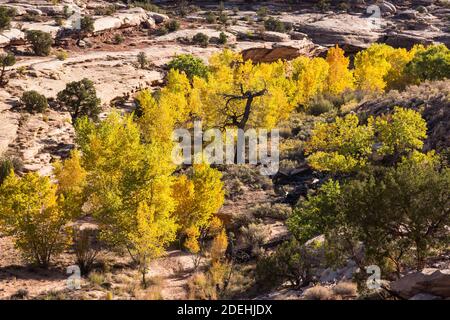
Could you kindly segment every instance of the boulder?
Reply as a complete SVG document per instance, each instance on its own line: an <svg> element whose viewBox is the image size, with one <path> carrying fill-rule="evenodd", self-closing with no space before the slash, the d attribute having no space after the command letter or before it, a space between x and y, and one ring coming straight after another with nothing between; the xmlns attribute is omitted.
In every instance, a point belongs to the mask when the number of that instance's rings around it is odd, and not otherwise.
<svg viewBox="0 0 450 320"><path fill-rule="evenodd" d="M285 42L290 40L290 36L288 34L277 32L270 31L266 31L262 33L262 39L269 42Z"/></svg>
<svg viewBox="0 0 450 320"><path fill-rule="evenodd" d="M311 57L316 56L325 51L325 48L317 45L306 38L302 40L293 40L286 42L279 43L275 43L270 47L254 47L246 49L241 52L245 61L249 59L255 62L273 62L279 59L286 60L291 60L301 55L307 56Z"/></svg>
<svg viewBox="0 0 450 320"><path fill-rule="evenodd" d="M13 28L14 29L7 30L3 32L0 36L0 46L6 46L10 44L20 44L24 42L25 40L25 34L21 30Z"/></svg>
<svg viewBox="0 0 450 320"><path fill-rule="evenodd" d="M97 33L105 31L114 29L118 29L122 26L122 22L119 18L115 17L103 17L96 19L94 22L94 33Z"/></svg>
<svg viewBox="0 0 450 320"><path fill-rule="evenodd" d="M450 298L450 269L445 269L441 270L433 268L426 268L421 271L410 273L395 281L390 283L390 289L402 297L407 299L411 298L420 293L428 294L444 298Z"/></svg>
<svg viewBox="0 0 450 320"><path fill-rule="evenodd" d="M170 20L169 16L168 16L164 14L153 12L147 12L148 16L149 17L153 19L158 24L160 24L168 21L169 20Z"/></svg>

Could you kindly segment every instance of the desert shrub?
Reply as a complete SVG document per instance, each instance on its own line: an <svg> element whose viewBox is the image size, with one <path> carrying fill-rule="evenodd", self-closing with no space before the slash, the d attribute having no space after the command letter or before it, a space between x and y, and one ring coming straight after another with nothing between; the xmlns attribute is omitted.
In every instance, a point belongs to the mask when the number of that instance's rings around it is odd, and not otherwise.
<svg viewBox="0 0 450 320"><path fill-rule="evenodd" d="M223 44L223 45L227 43L228 39L228 38L224 32L221 32L219 36L219 44Z"/></svg>
<svg viewBox="0 0 450 320"><path fill-rule="evenodd" d="M12 172L17 173L21 172L23 168L23 164L19 158L6 157L2 157L1 159L0 157L0 185L1 185L8 175Z"/></svg>
<svg viewBox="0 0 450 320"><path fill-rule="evenodd" d="M65 21L62 17L55 17L55 23L56 25L61 27L62 26L64 25Z"/></svg>
<svg viewBox="0 0 450 320"><path fill-rule="evenodd" d="M216 19L216 15L213 12L209 11L208 11L205 16L205 20L206 18L207 23L212 24L216 23L217 17Z"/></svg>
<svg viewBox="0 0 450 320"><path fill-rule="evenodd" d="M256 12L258 17L261 19L262 19L266 17L267 17L268 13L268 8L264 6L262 6L258 8L257 12Z"/></svg>
<svg viewBox="0 0 450 320"><path fill-rule="evenodd" d="M269 236L269 229L265 228L264 224L251 223L246 226L241 227L240 230L242 237L244 245L248 246L251 252L254 256L258 256L262 255L264 251L263 252L262 246L266 241Z"/></svg>
<svg viewBox="0 0 450 320"><path fill-rule="evenodd" d="M53 43L53 40L50 34L39 30L30 30L26 32L26 40L31 43L31 44L33 51L36 55L43 56L47 56L49 55L51 51L51 47Z"/></svg>
<svg viewBox="0 0 450 320"><path fill-rule="evenodd" d="M332 110L334 106L332 102L322 96L316 96L308 105L308 113L315 116L318 116L324 113L326 113Z"/></svg>
<svg viewBox="0 0 450 320"><path fill-rule="evenodd" d="M326 11L330 9L330 1L328 0L319 0L316 6L317 6L318 9L322 11Z"/></svg>
<svg viewBox="0 0 450 320"><path fill-rule="evenodd" d="M105 276L103 273L92 271L94 272L90 272L88 276L88 280L94 285L101 286L105 281Z"/></svg>
<svg viewBox="0 0 450 320"><path fill-rule="evenodd" d="M188 79L192 81L195 76L203 78L206 78L208 74L208 66L204 63L202 59L196 57L190 54L183 54L176 57L169 62L167 66L170 69L174 69L185 73Z"/></svg>
<svg viewBox="0 0 450 320"><path fill-rule="evenodd" d="M73 233L73 247L75 252L77 265L79 266L82 274L86 274L90 272L97 256L99 252L99 248L96 242L97 234L97 230L87 228L83 229L79 228L74 228Z"/></svg>
<svg viewBox="0 0 450 320"><path fill-rule="evenodd" d="M218 21L222 24L227 24L228 20L228 15L226 13L222 12L218 15Z"/></svg>
<svg viewBox="0 0 450 320"><path fill-rule="evenodd" d="M5 79L6 71L6 67L8 67L12 66L16 63L16 59L14 55L11 53L7 53L5 54L0 54L0 86L2 86L6 85L8 81Z"/></svg>
<svg viewBox="0 0 450 320"><path fill-rule="evenodd" d="M125 40L124 36L120 34L116 34L114 37L114 43L116 44L120 44L124 42Z"/></svg>
<svg viewBox="0 0 450 320"><path fill-rule="evenodd" d="M159 28L157 32L159 36L161 36L165 35L169 33L169 31L166 26L163 26Z"/></svg>
<svg viewBox="0 0 450 320"><path fill-rule="evenodd" d="M70 112L73 122L80 117L86 116L92 119L97 119L98 115L100 112L100 99L97 97L95 88L93 82L85 78L80 81L69 82L66 86L66 88L57 94L57 99L61 106Z"/></svg>
<svg viewBox="0 0 450 320"><path fill-rule="evenodd" d="M207 47L209 42L209 37L205 34L200 32L195 35L194 35L193 39L192 39L194 43L199 45L203 47Z"/></svg>
<svg viewBox="0 0 450 320"><path fill-rule="evenodd" d="M96 7L94 10L94 14L99 16L112 15L117 11L117 9L116 5L107 5L109 6L100 7Z"/></svg>
<svg viewBox="0 0 450 320"><path fill-rule="evenodd" d="M48 105L47 98L43 95L38 93L37 91L31 90L32 91L28 91L24 92L21 98L21 101L27 111L31 113L38 112L36 113L41 113L45 111L48 107Z"/></svg>
<svg viewBox="0 0 450 320"><path fill-rule="evenodd" d="M289 205L280 203L272 204L268 203L270 204L264 204L258 205L254 208L252 210L252 214L257 218L269 218L283 220L287 219L290 215L292 211L291 207Z"/></svg>
<svg viewBox="0 0 450 320"><path fill-rule="evenodd" d="M165 26L169 32L173 32L179 30L180 26L180 23L176 20L173 19L166 22Z"/></svg>
<svg viewBox="0 0 450 320"><path fill-rule="evenodd" d="M244 185L248 188L255 190L259 190L261 189L266 190L270 189L273 185L272 180L267 176L260 174L259 169L246 165L228 165L224 174L224 181L227 186L229 180L238 179Z"/></svg>
<svg viewBox="0 0 450 320"><path fill-rule="evenodd" d="M293 238L279 246L274 253L266 255L258 261L256 269L256 280L259 285L263 287L274 287L287 281L294 287L298 287L306 285L313 281L316 271L323 265L324 257L322 245L319 241L314 241L310 243L302 245Z"/></svg>
<svg viewBox="0 0 450 320"><path fill-rule="evenodd" d="M282 32L282 33L291 31L292 29L292 24L283 22L277 18L269 17L264 23L265 30L269 31Z"/></svg>
<svg viewBox="0 0 450 320"><path fill-rule="evenodd" d="M63 61L67 59L68 57L69 56L67 51L63 50L58 50L56 53L56 58L61 61Z"/></svg>
<svg viewBox="0 0 450 320"><path fill-rule="evenodd" d="M148 1L144 1L140 0L142 1L133 1L132 4L137 7L140 7L147 11L150 11L160 13L164 13L164 10L160 8L160 7Z"/></svg>
<svg viewBox="0 0 450 320"><path fill-rule="evenodd" d="M137 56L137 62L140 68L143 69L149 64L147 63L149 63L146 55L145 52L140 52Z"/></svg>
<svg viewBox="0 0 450 320"><path fill-rule="evenodd" d="M420 82L426 80L439 80L449 78L450 74L450 50L443 44L438 45L433 45L422 50L418 50L411 61L406 65L405 72L413 78Z"/></svg>
<svg viewBox="0 0 450 320"><path fill-rule="evenodd" d="M2 6L0 6L0 31L10 28L11 21L13 17L14 17L16 13L15 10L8 7Z"/></svg>
<svg viewBox="0 0 450 320"><path fill-rule="evenodd" d="M88 34L94 32L95 29L94 24L94 20L92 17L88 16L85 16L81 18L80 23L80 34Z"/></svg>
<svg viewBox="0 0 450 320"><path fill-rule="evenodd" d="M333 297L332 291L329 288L318 285L316 285L306 290L304 294L304 299L309 300L331 300Z"/></svg>
<svg viewBox="0 0 450 320"><path fill-rule="evenodd" d="M351 282L340 282L332 288L333 292L336 295L344 297L352 297L357 295L357 285Z"/></svg>

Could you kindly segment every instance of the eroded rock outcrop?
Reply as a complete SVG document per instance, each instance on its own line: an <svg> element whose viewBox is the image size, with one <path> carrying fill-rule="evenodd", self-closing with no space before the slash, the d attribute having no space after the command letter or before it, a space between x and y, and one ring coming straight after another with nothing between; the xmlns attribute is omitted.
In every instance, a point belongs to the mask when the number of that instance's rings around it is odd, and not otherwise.
<svg viewBox="0 0 450 320"><path fill-rule="evenodd" d="M444 298L450 297L450 269L441 270L433 268L426 268L421 271L408 274L404 276L400 279L390 283L390 289L405 299L409 299L415 297L419 294L426 294Z"/></svg>

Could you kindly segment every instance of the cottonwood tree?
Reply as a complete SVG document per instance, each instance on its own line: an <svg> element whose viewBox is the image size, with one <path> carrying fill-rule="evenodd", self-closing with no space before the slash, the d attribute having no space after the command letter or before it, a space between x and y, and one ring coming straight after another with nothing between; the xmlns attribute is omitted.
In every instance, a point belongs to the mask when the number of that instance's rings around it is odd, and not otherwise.
<svg viewBox="0 0 450 320"><path fill-rule="evenodd" d="M59 253L70 243L69 238L64 232L65 225L69 222L72 217L69 213L62 209L65 207L65 198L58 196L57 185L53 184L48 177L41 177L36 173L28 173L19 179L12 171L0 187L0 228L4 234L14 236L15 245L22 253L26 259L44 267L48 266L52 258Z"/></svg>
<svg viewBox="0 0 450 320"><path fill-rule="evenodd" d="M174 167L163 141L155 139L147 143L142 139L140 128L131 115L122 117L116 113L111 113L102 123L96 124L84 117L77 122L77 141L82 152L82 164L87 172L87 187L88 201L92 206L92 214L102 225L100 236L109 244L127 249L133 259L138 264L143 275L143 281L145 286L145 275L149 261L163 253L166 246L176 236L177 226L173 214L175 207L175 202L172 196L173 171Z"/></svg>
<svg viewBox="0 0 450 320"><path fill-rule="evenodd" d="M352 172L365 167L369 163L375 161L373 155L378 155L389 164L396 163L401 157L409 154L415 150L421 150L426 134L426 123L419 113L413 110L396 107L391 115L382 115L376 118L369 118L368 124L360 124L358 116L354 114L349 114L342 118L337 117L335 121L330 123L318 123L314 128L310 139L305 146L305 150L308 155L308 162L315 170L335 172Z"/></svg>

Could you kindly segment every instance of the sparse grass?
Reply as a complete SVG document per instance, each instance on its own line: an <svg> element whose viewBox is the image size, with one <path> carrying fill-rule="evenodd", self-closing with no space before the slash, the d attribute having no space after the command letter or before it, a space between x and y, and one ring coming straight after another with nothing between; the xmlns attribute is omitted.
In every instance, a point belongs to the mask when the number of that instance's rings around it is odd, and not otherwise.
<svg viewBox="0 0 450 320"><path fill-rule="evenodd" d="M105 277L103 273L101 273L93 271L94 272L89 273L88 279L92 284L100 286L105 280Z"/></svg>
<svg viewBox="0 0 450 320"><path fill-rule="evenodd" d="M304 297L307 300L331 300L333 297L332 291L329 288L318 285L305 290Z"/></svg>
<svg viewBox="0 0 450 320"><path fill-rule="evenodd" d="M334 294L337 295L344 297L352 297L357 295L357 285L351 282L341 282L332 288Z"/></svg>

